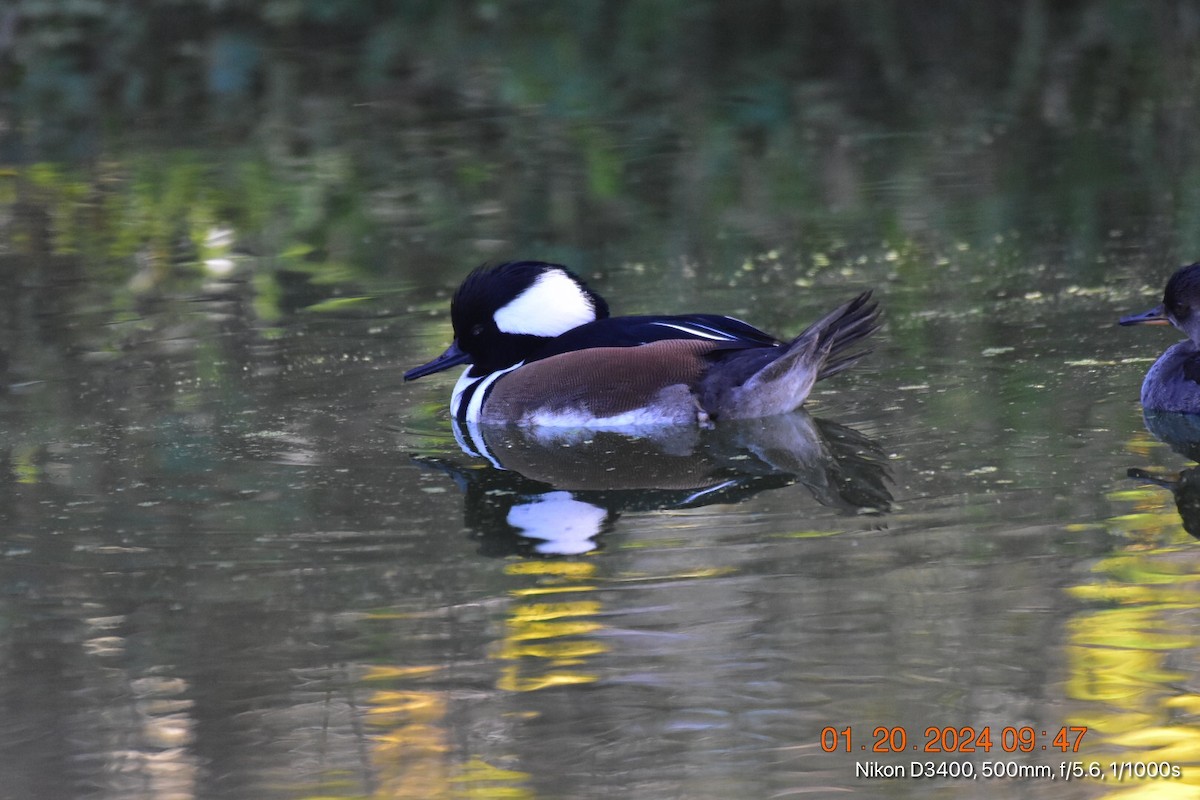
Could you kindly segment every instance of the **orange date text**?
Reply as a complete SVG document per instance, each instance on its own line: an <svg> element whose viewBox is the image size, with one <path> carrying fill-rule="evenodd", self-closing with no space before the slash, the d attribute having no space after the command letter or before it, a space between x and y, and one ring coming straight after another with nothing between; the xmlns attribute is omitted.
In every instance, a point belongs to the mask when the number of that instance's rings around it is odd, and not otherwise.
<svg viewBox="0 0 1200 800"><path fill-rule="evenodd" d="M966 754L979 752L988 753L994 748L1006 753L1054 750L1061 752L1078 752L1088 728L1084 726L1063 726L1057 729L1043 729L1030 726L977 727L967 726L927 726L918 737L915 731L911 734L905 726L878 726L871 728L870 737L865 737L850 725L845 727L827 726L821 730L820 743L823 752L839 752L903 753L908 752Z"/></svg>

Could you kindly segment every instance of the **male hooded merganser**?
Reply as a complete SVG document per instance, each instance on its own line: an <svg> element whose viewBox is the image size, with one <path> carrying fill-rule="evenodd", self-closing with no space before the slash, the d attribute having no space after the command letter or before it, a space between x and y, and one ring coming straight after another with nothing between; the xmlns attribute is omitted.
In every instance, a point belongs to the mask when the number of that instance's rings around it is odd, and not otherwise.
<svg viewBox="0 0 1200 800"><path fill-rule="evenodd" d="M1185 333L1189 339L1174 344L1163 353L1148 371L1141 388L1141 402L1144 409L1171 412L1200 413L1200 262L1184 267L1175 272L1166 284L1162 304L1144 313L1122 317L1119 321L1121 325L1148 324L1171 324Z"/></svg>
<svg viewBox="0 0 1200 800"><path fill-rule="evenodd" d="M621 428L648 425L703 424L715 419L761 417L789 412L803 404L814 382L844 370L865 353L846 349L877 330L878 309L867 291L827 314L787 344L736 318L709 314L610 317L607 302L564 266L536 261L520 261L480 267L469 275L455 293L450 309L455 339L441 356L404 374L406 381L469 363L452 392L451 413L465 423Z"/></svg>

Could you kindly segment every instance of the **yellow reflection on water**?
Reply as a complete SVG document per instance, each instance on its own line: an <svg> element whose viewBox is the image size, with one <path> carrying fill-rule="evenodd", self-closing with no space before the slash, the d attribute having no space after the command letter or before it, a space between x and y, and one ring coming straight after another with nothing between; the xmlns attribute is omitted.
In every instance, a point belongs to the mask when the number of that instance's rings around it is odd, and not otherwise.
<svg viewBox="0 0 1200 800"><path fill-rule="evenodd" d="M576 595L594 592L595 586L587 581L594 577L596 565L591 562L522 561L508 564L505 571L511 575L532 576L538 581L536 585L512 590L510 595L515 601L508 611L502 635L492 656L504 662L496 687L506 691L525 692L560 686L592 683L597 680L596 674L585 669L587 658L607 652L608 646L589 636L604 627L595 619L602 610L599 601L586 597L581 599Z"/></svg>
<svg viewBox="0 0 1200 800"><path fill-rule="evenodd" d="M1192 691L1197 684L1197 657L1200 653L1200 631L1193 629L1200 604L1200 544L1183 530L1171 493L1151 486L1116 491L1109 499L1132 507L1107 521L1109 529L1128 540L1121 550L1093 565L1089 579L1067 591L1088 606L1067 625L1068 696L1081 704L1069 724L1088 726L1087 739L1078 756L1081 760L1101 762L1107 783L1095 785L1107 797L1122 799L1200 797L1200 698ZM1133 774L1118 782L1110 767L1114 764L1128 764ZM1172 772L1178 767L1179 777L1152 777L1161 772Z"/></svg>
<svg viewBox="0 0 1200 800"><path fill-rule="evenodd" d="M508 740L502 735L492 736L484 755L465 748L462 739L462 707L476 703L490 704L505 692L526 693L598 682L602 668L594 660L610 651L608 641L597 636L605 631L602 584L607 587L665 580L702 580L731 573L730 568L696 568L668 574L652 573L597 577L598 561L513 560L502 570L515 584L508 589L498 624L488 623L496 633L487 649L488 662L495 666L495 690L463 690L447 672L448 664L366 666L358 682L367 689L362 705L371 769L370 798L481 798L533 798L531 775L508 767L517 760L504 750ZM414 619L412 611L379 609L362 616L374 624ZM537 711L509 712L496 717L516 726Z"/></svg>
<svg viewBox="0 0 1200 800"><path fill-rule="evenodd" d="M428 681L444 682L446 665L376 665L367 666L358 681L368 689L362 704L371 771L369 798L458 800L462 798L520 800L534 797L528 773L503 767L503 747L490 759L465 750L454 732L463 703L487 702L487 692L472 700L459 690L421 686ZM501 631L490 648L489 658L499 664L495 686L501 691L528 692L558 686L593 683L597 675L585 667L589 658L607 651L607 646L591 637L604 626L596 620L603 609L594 594L595 563L566 561L513 561L503 569L519 585L509 591ZM414 618L411 611L379 609L362 617L375 623ZM325 789L338 785L333 775L326 775Z"/></svg>
<svg viewBox="0 0 1200 800"><path fill-rule="evenodd" d="M521 800L535 796L527 786L530 776L525 772L500 768L475 755L465 761L454 759L460 749L452 744L448 715L451 697L448 692L427 690L379 689L370 693L366 701L366 723L371 744L370 751L373 785L370 797L393 800L456 800ZM364 677L364 682L389 681L426 677L439 667L395 667L372 667Z"/></svg>
<svg viewBox="0 0 1200 800"><path fill-rule="evenodd" d="M458 798L469 798L483 800L521 800L534 797L534 793L522 785L529 777L528 773L498 768L478 758L474 758L464 765L459 776L453 780L455 791L453 797Z"/></svg>
<svg viewBox="0 0 1200 800"><path fill-rule="evenodd" d="M436 692L380 690L368 696L366 722L372 742L371 762L376 782L375 797L402 798L448 797L452 774L445 758L450 749L447 731L443 723L446 715L446 699Z"/></svg>

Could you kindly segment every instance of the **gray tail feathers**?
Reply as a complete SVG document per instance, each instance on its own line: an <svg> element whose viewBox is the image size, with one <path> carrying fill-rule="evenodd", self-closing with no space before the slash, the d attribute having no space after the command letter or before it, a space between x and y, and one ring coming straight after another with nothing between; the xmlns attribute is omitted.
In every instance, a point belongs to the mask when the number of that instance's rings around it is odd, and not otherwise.
<svg viewBox="0 0 1200 800"><path fill-rule="evenodd" d="M816 376L819 381L841 372L869 353L869 349L849 349L879 329L879 305L871 299L871 292L867 291L835 309L810 325L788 345L789 349L806 340L816 339L814 352L826 354Z"/></svg>
<svg viewBox="0 0 1200 800"><path fill-rule="evenodd" d="M866 292L831 311L782 348L751 348L730 353L718 368L709 370L700 384L700 406L714 418L750 418L786 413L800 406L806 399L815 381L838 373L850 366L868 352L853 346L878 329L879 309Z"/></svg>

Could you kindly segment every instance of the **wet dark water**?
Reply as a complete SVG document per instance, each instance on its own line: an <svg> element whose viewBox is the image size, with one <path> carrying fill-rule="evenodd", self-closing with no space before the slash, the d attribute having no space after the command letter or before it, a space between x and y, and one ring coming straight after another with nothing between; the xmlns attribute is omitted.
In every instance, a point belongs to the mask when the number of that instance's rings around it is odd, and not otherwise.
<svg viewBox="0 0 1200 800"><path fill-rule="evenodd" d="M1176 333L1116 328L1118 316L1152 306L1172 268L1195 258L1194 21L1188 8L1127 16L1123 5L978 13L870 12L862 26L819 4L744 20L702 3L678 26L675 13L581 13L556 34L542 15L474 5L460 14L401 12L368 25L349 11L278 3L263 19L230 18L181 3L191 26L124 25L89 8L58 14L30 1L0 17L0 87L0 798L380 798L1190 797L1200 782L1200 579L1191 419L1141 417L1140 378ZM455 430L447 414L452 375L405 385L400 376L447 345L449 293L479 260L539 257L571 263L622 313L728 312L784 336L867 287L886 313L869 358L818 387L803 414L702 430L613 433ZM108 38L85 34L111 30L136 58L84 58ZM934 763L933 778L912 779L913 761Z"/></svg>
<svg viewBox="0 0 1200 800"><path fill-rule="evenodd" d="M248 283L224 279L118 319L96 309L101 325L123 327L120 352L72 351L56 375L18 363L2 406L8 463L0 583L4 591L3 749L11 796L493 796L767 797L848 790L891 796L1011 796L1012 781L918 782L855 777L855 763L910 763L930 727L991 728L992 752L918 757L1035 770L1067 760L1159 759L1187 766L1193 643L1197 551L1166 491L1125 478L1129 466L1167 474L1185 463L1145 433L1135 398L1145 358L1167 339L1136 340L1109 326L1129 298L1075 289L1052 297L991 300L960 314L905 315L902 287L879 287L889 323L868 363L821 386L809 413L742 429L633 439L578 432L541 442L512 432L488 434L500 467L461 451L445 414L450 379L402 386L400 372L437 348L445 317L412 319L404 292L266 329L252 317ZM1087 725L1083 756L1043 750L1003 752L1003 728L1055 731ZM946 350L914 367L889 331L919 325ZM1101 783L1022 779L1024 796L1096 796ZM797 317L810 316L845 291L840 286L796 294ZM907 733L906 753L870 754L881 726ZM823 729L852 730L855 753L821 751ZM744 298L719 286L703 293L704 308L731 308ZM46 323L68 330L78 319L68 314ZM666 294L645 302L672 308Z"/></svg>

